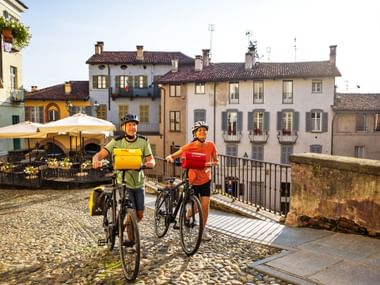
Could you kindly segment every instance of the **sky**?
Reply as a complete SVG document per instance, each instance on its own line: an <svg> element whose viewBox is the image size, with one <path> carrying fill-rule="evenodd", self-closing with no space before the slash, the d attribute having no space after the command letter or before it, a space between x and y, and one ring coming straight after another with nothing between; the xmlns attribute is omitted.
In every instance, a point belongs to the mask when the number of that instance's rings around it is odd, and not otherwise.
<svg viewBox="0 0 380 285"><path fill-rule="evenodd" d="M190 56L201 55L203 49L211 48L211 61L215 63L222 62L243 62L249 41L256 41L261 62L325 61L329 59L329 45L337 45L337 66L343 76L336 78L337 92L380 93L379 71L380 61L380 19L376 0L189 0L51 0L47 1L35 0L21 0L29 8L21 16L21 21L31 28L32 38L29 46L23 49L23 86L29 91L32 85L43 88L73 80L89 80L89 73L86 61L94 54L96 41L103 41L105 51L134 51L137 45L143 45L146 51L178 51Z"/></svg>

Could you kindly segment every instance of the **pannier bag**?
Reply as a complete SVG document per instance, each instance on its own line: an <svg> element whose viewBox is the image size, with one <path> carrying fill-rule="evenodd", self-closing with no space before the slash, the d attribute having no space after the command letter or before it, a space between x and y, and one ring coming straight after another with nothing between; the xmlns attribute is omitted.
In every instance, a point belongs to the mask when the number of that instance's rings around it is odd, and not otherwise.
<svg viewBox="0 0 380 285"><path fill-rule="evenodd" d="M142 164L142 153L141 149L123 149L117 148L113 150L114 158L114 164L113 168L116 170L128 170L132 169L137 170L141 168Z"/></svg>
<svg viewBox="0 0 380 285"><path fill-rule="evenodd" d="M106 195L105 191L104 193L104 187L102 186L101 186L94 188L94 189L90 194L89 201L89 205L90 215L93 216L103 215L104 213L104 203Z"/></svg>
<svg viewBox="0 0 380 285"><path fill-rule="evenodd" d="M182 168L191 169L201 169L206 167L206 155L202 153L190 152L184 152L181 158L182 160Z"/></svg>

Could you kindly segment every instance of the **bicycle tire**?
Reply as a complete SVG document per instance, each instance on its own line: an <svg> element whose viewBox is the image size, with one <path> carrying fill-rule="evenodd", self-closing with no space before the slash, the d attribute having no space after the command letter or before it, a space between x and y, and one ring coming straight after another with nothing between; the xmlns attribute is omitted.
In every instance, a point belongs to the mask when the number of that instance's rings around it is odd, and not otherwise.
<svg viewBox="0 0 380 285"><path fill-rule="evenodd" d="M166 194L161 192L157 198L155 205L154 220L155 233L159 239L165 236L169 228L170 223L169 218L170 220L169 213L169 199L170 197Z"/></svg>
<svg viewBox="0 0 380 285"><path fill-rule="evenodd" d="M111 251L114 249L116 236L115 229L115 221L113 221L112 214L112 202L111 197L107 195L104 202L104 209L103 224L105 235L105 239L107 246L107 248Z"/></svg>
<svg viewBox="0 0 380 285"><path fill-rule="evenodd" d="M140 260L140 238L136 214L134 210L130 208L127 209L121 212L119 222L119 245L120 257L123 270L125 276L128 281L134 281L137 277L139 272Z"/></svg>
<svg viewBox="0 0 380 285"><path fill-rule="evenodd" d="M179 220L180 222L180 237L182 248L187 256L191 256L195 254L199 248L202 239L203 229L203 215L200 200L195 196L191 195L182 202ZM191 216L187 221L186 214L191 208L192 214ZM196 208L198 211L196 212Z"/></svg>

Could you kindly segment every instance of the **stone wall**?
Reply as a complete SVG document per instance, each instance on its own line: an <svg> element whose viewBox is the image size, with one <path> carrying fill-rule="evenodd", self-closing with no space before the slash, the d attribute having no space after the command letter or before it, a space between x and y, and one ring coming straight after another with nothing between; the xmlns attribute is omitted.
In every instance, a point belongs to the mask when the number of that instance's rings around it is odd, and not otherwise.
<svg viewBox="0 0 380 285"><path fill-rule="evenodd" d="M310 153L292 155L290 159L291 163L292 189L290 211L286 218L286 225L291 226L311 227L352 233L358 233L373 236L380 237L380 161Z"/></svg>

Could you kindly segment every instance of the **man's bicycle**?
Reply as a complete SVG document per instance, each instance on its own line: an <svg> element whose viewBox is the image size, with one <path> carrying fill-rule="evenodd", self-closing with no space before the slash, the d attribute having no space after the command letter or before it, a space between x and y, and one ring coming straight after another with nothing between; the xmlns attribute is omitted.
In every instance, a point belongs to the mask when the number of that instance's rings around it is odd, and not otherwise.
<svg viewBox="0 0 380 285"><path fill-rule="evenodd" d="M103 219L103 226L105 234L105 238L98 241L98 245L107 245L108 249L112 251L115 245L116 236L119 236L119 249L121 262L124 274L128 281L134 281L137 277L139 271L140 261L140 238L136 214L131 201L129 198L124 177L127 170L122 170L123 181L120 186L117 182L117 175L116 171L113 171L112 176L112 186L107 188L105 193Z"/></svg>
<svg viewBox="0 0 380 285"><path fill-rule="evenodd" d="M168 230L171 223L174 223L173 229L180 229L180 237L182 248L186 255L190 256L196 253L200 245L203 231L203 217L201 204L198 198L195 194L189 183L188 176L188 169L185 169L182 176L182 182L174 186L175 177L166 179L168 184L167 186L158 190L159 192L155 205L155 233L160 238L164 237ZM177 224L177 216L179 212L179 227Z"/></svg>

